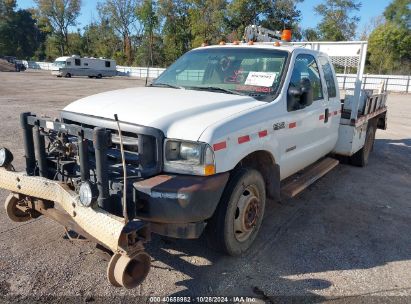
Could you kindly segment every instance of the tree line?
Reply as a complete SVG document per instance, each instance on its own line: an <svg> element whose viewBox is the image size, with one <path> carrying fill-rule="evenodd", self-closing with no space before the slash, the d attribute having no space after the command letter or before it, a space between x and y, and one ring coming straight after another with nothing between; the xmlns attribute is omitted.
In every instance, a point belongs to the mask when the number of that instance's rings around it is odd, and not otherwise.
<svg viewBox="0 0 411 304"><path fill-rule="evenodd" d="M81 10L81 0L35 0L35 8L18 10L16 0L0 0L0 55L12 55L19 58L52 61L58 56L76 54L83 56L114 58L118 64L165 67L187 51L204 43L215 44L224 41L241 40L246 26L252 24L260 25L274 30L293 29L293 40L329 40L334 41L353 40L357 37L369 40L368 72L409 74L411 67L411 31L410 0L393 0L387 7L382 16L374 20L363 33L358 33L359 11L362 4L357 0L324 0L314 8L319 21L315 28L301 28L299 24L303 13L297 8L297 4L305 0L101 0L97 6L98 18L84 27L73 31L78 25L78 20Z"/></svg>

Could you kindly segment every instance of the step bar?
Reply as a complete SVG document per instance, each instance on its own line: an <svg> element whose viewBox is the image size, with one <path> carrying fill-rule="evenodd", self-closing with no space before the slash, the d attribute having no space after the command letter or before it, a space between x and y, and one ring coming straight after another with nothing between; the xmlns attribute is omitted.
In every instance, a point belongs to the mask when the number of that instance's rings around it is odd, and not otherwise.
<svg viewBox="0 0 411 304"><path fill-rule="evenodd" d="M310 166L302 171L300 175L290 180L285 181L281 188L281 198L292 198L296 196L308 187L326 174L338 165L339 161L330 157L328 157L321 160Z"/></svg>

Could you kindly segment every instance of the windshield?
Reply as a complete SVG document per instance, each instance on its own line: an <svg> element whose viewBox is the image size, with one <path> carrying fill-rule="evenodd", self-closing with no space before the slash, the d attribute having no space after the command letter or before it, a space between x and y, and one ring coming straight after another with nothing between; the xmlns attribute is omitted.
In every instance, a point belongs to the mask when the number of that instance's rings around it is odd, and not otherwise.
<svg viewBox="0 0 411 304"><path fill-rule="evenodd" d="M56 61L52 64L55 66L60 67L65 67L66 63L65 61Z"/></svg>
<svg viewBox="0 0 411 304"><path fill-rule="evenodd" d="M189 52L182 56L163 73L157 79L152 86L160 86L177 87L196 90L204 90L243 95L248 95L260 100L269 100L276 94L279 89L280 81L286 64L288 53L284 51L249 48L228 48L221 47L217 48L206 48Z"/></svg>

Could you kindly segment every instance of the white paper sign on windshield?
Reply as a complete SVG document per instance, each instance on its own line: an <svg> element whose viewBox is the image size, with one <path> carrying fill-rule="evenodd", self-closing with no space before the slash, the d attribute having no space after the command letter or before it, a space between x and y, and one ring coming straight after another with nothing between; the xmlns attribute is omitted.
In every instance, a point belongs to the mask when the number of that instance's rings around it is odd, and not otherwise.
<svg viewBox="0 0 411 304"><path fill-rule="evenodd" d="M272 86L276 78L278 73L274 72L256 72L250 71L252 72L249 72L248 76L244 84L247 85L257 86L270 87Z"/></svg>

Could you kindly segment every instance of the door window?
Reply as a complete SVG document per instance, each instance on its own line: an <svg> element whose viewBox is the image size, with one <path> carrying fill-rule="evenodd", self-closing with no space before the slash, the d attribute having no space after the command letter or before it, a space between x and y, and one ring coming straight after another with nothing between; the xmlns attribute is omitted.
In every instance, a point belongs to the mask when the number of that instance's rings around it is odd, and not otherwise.
<svg viewBox="0 0 411 304"><path fill-rule="evenodd" d="M320 63L322 67L327 88L329 98L337 97L336 96L336 86L333 72L332 67L329 61L326 57L320 57Z"/></svg>
<svg viewBox="0 0 411 304"><path fill-rule="evenodd" d="M81 60L79 59L75 59L75 65L77 66L81 66Z"/></svg>

